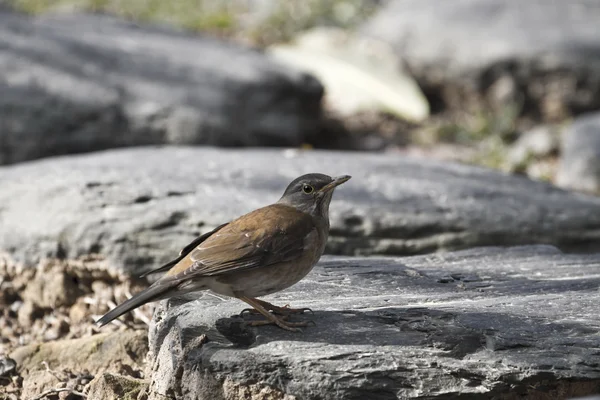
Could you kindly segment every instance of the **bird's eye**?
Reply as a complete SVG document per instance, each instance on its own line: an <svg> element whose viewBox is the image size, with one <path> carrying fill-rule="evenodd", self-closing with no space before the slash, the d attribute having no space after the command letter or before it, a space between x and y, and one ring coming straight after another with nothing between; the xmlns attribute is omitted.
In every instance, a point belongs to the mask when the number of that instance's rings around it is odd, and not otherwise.
<svg viewBox="0 0 600 400"><path fill-rule="evenodd" d="M311 194L314 190L314 189L311 185L305 184L304 184L302 188L303 192L307 194Z"/></svg>

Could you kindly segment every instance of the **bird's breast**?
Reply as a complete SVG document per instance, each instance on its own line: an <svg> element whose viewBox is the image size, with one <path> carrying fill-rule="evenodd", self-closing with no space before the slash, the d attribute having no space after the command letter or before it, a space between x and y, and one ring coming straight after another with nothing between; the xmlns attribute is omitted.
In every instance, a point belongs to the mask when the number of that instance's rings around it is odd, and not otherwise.
<svg viewBox="0 0 600 400"><path fill-rule="evenodd" d="M244 270L239 270L232 273L212 277L213 284L209 284L210 290L223 295L237 297L243 296L250 297L259 297L278 292L292 286L307 275L318 261L323 253L327 240L328 230L319 226L309 233L303 240L303 249L300 255L291 260L287 260L272 264Z"/></svg>

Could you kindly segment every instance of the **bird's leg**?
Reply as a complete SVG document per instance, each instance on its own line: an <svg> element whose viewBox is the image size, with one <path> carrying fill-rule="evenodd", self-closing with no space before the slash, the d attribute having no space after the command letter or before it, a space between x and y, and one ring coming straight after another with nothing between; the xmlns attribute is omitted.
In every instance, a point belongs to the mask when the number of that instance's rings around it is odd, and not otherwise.
<svg viewBox="0 0 600 400"><path fill-rule="evenodd" d="M282 307L274 305L266 301L255 298L252 298L267 310L272 312L272 313L284 316L288 316L294 314L302 314L305 312L315 313L309 308L291 308L288 304ZM257 314L259 313L256 309L252 308L242 310L241 315L245 313L253 314Z"/></svg>
<svg viewBox="0 0 600 400"><path fill-rule="evenodd" d="M290 322L286 320L288 318L285 316L279 317L274 314L269 312L266 308L261 305L260 301L256 299L247 297L238 297L243 301L247 303L266 318L266 320L250 321L248 325L257 326L272 324L276 325L283 329L297 332L302 331L297 327L304 327L309 325L313 321L295 322Z"/></svg>

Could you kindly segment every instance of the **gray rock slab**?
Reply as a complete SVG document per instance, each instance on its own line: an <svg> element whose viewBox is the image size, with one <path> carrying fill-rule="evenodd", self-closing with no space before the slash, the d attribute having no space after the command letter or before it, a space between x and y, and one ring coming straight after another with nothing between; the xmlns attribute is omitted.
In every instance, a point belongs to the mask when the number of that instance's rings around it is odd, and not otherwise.
<svg viewBox="0 0 600 400"><path fill-rule="evenodd" d="M104 15L62 13L35 17L0 9L0 159L0 165L53 155L75 153L118 147L149 144L205 144L223 146L296 146L310 141L309 135L319 131L323 88L313 76L277 64L259 51L158 25L139 24Z"/></svg>
<svg viewBox="0 0 600 400"><path fill-rule="evenodd" d="M566 188L588 192L596 193L600 193L600 113L592 113L578 118L567 128L563 134L562 139L561 157L557 176L557 184Z"/></svg>
<svg viewBox="0 0 600 400"><path fill-rule="evenodd" d="M236 299L221 300L209 295L183 304L175 300L161 302L155 313L149 336L152 398L168 395L180 399L225 399L244 398L237 394L270 390L276 399L462 399L565 398L600 393L600 319L597 308L600 297L600 255L567 255L551 246L524 246L508 248L481 248L457 252L398 258L369 258L325 257L305 279L290 289L264 298L276 304L313 308L314 314L293 317L312 319L316 324L296 334L273 327L249 327L246 322L252 318L237 316L246 304Z"/></svg>
<svg viewBox="0 0 600 400"><path fill-rule="evenodd" d="M600 198L563 191L547 184L471 166L402 157L392 154L282 150L237 150L185 147L147 147L112 150L90 154L66 156L0 167L0 248L12 254L17 260L31 264L43 257L77 257L91 253L103 254L116 266L134 274L150 269L170 259L198 235L238 216L278 200L289 182L305 172L321 172L333 175L351 174L354 178L336 191L330 212L332 226L327 252L333 254L385 254L390 255L411 254L484 245L553 244L570 251L600 251Z"/></svg>
<svg viewBox="0 0 600 400"><path fill-rule="evenodd" d="M521 102L534 113L547 114L560 117L564 113L579 113L583 110L597 109L600 104L598 73L600 69L600 44L597 39L597 22L600 17L600 3L594 0L551 1L535 0L525 2L518 0L461 0L449 1L427 0L399 0L387 2L362 28L364 33L381 39L395 46L398 54L433 100L444 100L447 106L453 107L450 89L457 87L468 92L483 93L488 100ZM454 107L459 102L454 98Z"/></svg>

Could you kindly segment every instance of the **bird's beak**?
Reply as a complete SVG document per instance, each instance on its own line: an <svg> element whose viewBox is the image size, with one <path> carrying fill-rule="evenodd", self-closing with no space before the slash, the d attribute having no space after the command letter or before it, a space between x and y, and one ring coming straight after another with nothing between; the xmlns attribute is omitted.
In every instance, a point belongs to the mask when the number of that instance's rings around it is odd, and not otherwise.
<svg viewBox="0 0 600 400"><path fill-rule="evenodd" d="M351 176L347 175L336 177L332 179L334 180L319 190L319 193L326 193L332 190L336 187L344 183L350 179L351 179Z"/></svg>

